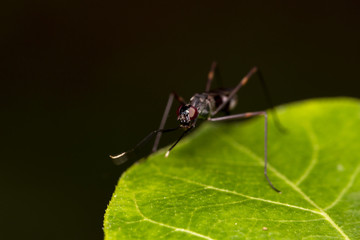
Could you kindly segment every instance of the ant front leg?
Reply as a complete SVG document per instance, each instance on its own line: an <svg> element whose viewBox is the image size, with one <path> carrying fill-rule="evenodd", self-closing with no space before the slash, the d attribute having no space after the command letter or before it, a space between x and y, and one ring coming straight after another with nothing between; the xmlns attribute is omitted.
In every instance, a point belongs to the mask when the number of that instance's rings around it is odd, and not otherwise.
<svg viewBox="0 0 360 240"><path fill-rule="evenodd" d="M184 99L174 92L173 92L171 93L170 93L166 107L160 124L159 129L164 129L170 110L173 102L174 96L178 102L185 105L185 103ZM162 132L158 132L155 139L154 146L153 144L152 152L156 152L162 135Z"/></svg>
<svg viewBox="0 0 360 240"><path fill-rule="evenodd" d="M256 112L251 112L221 117L214 118L210 118L207 120L212 121L221 121L230 120L247 118L259 115L263 115L265 119L265 124L264 131L265 129L264 138L264 174L270 186L277 192L282 193L278 189L274 187L267 174L267 143L268 123L268 117L266 111L260 111Z"/></svg>

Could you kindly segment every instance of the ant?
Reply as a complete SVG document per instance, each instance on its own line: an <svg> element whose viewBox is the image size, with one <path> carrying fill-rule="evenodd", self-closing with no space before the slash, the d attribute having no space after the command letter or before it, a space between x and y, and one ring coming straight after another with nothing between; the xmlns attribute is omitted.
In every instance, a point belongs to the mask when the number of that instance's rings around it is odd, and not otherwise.
<svg viewBox="0 0 360 240"><path fill-rule="evenodd" d="M156 136L155 141L152 149L152 153L156 151L158 147L162 133L171 132L182 128L184 131L174 144L169 148L164 157L168 157L170 152L184 136L194 128L198 119L202 119L214 122L221 121L247 118L260 115L264 116L265 121L264 134L264 174L269 184L275 192L282 193L278 189L274 187L267 174L267 144L268 122L268 116L266 111L260 111L243 113L230 115L230 111L237 105L237 93L248 81L252 76L256 73L261 83L264 94L271 109L274 109L266 84L260 71L257 67L253 67L241 80L235 88L221 88L210 90L215 74L219 80L217 63L213 62L210 69L206 86L205 91L199 94L197 93L191 97L188 103L184 101L184 99L174 92L170 93L166 107L158 130L153 131L137 144L133 149L114 156L110 156L114 161L115 164L120 165L129 159L129 155L133 153L152 138L155 134ZM179 122L179 126L168 129L164 129L165 124L174 99L174 98L181 104L177 111L177 121ZM281 130L282 128L275 115L275 125ZM224 112L227 115L219 117L215 117L220 111Z"/></svg>

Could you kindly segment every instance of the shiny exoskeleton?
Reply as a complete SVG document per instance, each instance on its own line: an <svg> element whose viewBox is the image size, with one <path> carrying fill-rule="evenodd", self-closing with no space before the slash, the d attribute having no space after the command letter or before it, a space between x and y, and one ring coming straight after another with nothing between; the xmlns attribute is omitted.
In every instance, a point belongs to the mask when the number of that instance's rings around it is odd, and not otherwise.
<svg viewBox="0 0 360 240"><path fill-rule="evenodd" d="M196 94L191 98L189 103L184 105L180 105L177 111L177 119L180 123L180 127L185 128L195 127L196 119L207 119L211 117L211 113L216 111L219 106L225 102L227 102L226 106L221 110L227 114L234 109L237 103L237 95L234 96L229 99L229 94L231 93L231 89L225 90L227 89L217 89L212 91L199 94Z"/></svg>
<svg viewBox="0 0 360 240"><path fill-rule="evenodd" d="M170 152L182 138L184 136L195 127L197 120L201 119L209 121L220 121L236 119L247 118L260 115L264 116L265 121L264 144L264 174L269 184L276 192L281 192L273 186L267 174L267 134L268 130L267 123L267 115L266 111L262 111L243 113L230 115L230 111L236 106L237 100L237 92L247 83L251 76L257 73L263 88L266 97L271 108L273 108L270 97L268 93L267 88L260 72L256 66L252 68L245 77L243 77L236 87L227 89L223 88L219 88L214 90L210 90L212 82L217 71L217 65L215 61L211 67L210 71L208 75L208 79L204 93L198 93L192 96L189 102L185 102L181 97L174 92L170 94L160 125L159 129L152 132L136 145L133 149L115 156L111 156L116 164L120 164L128 160L130 155L136 152L140 147L154 136L156 135L155 141L153 147L153 153L157 150L162 133L174 131L180 128L184 130L180 137L178 139L170 148L164 156L168 157ZM179 123L178 127L168 129L164 129L174 98L181 104L177 111L177 119ZM214 116L221 111L224 112L226 116L216 117ZM275 118L276 124L278 120Z"/></svg>

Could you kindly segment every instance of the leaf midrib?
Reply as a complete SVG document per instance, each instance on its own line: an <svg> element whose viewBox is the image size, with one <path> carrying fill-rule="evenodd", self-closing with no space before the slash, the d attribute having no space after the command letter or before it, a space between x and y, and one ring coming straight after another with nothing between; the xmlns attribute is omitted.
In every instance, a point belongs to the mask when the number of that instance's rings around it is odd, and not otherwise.
<svg viewBox="0 0 360 240"><path fill-rule="evenodd" d="M155 164L151 163L149 165L156 169L161 176L195 185L201 186L205 189L209 189L235 195L241 196L250 199L283 206L314 213L319 215L343 236L347 240L351 240L326 212L325 210L320 207L307 195L298 187L300 179L300 183L306 178L317 163L318 157L319 145L317 141L317 138L310 125L305 128L309 131L309 137L313 146L313 151L312 158L303 175L299 179L297 183L291 181L274 167L268 163L268 169L271 171L281 179L294 190L299 194L309 203L313 206L316 210L306 208L294 205L260 198L249 196L238 192L220 188L213 186L190 180L172 175L169 175L163 172ZM256 161L260 164L263 164L263 159L256 154L251 150L245 146L239 143L227 135L217 132L221 137L238 150L246 154ZM139 213L143 218L143 220L178 231L183 232L206 239L212 239L209 237L190 230L189 229L179 228L155 221L144 216L140 210L135 197L134 198L134 202ZM349 182L342 192L344 194L350 187L356 176L360 171L360 164L354 172ZM338 203L341 193L336 199ZM333 203L332 207L337 203Z"/></svg>
<svg viewBox="0 0 360 240"><path fill-rule="evenodd" d="M308 196L294 183L287 178L286 176L281 173L274 167L272 167L269 163L267 168L271 171L297 192L309 203L315 207L318 211L315 211L297 206L291 205L293 207L307 211L309 210L324 217L324 219L328 221L332 227L333 227L347 240L351 240L326 212L325 210L320 207ZM252 158L257 161L261 163L263 162L263 160L248 148L238 143L233 139L227 135L221 134L223 138L224 139L231 145L233 146L240 151L247 154ZM309 138L311 138L316 137L314 133L311 133L314 135ZM317 148L313 146L313 150ZM308 127L311 129L311 126ZM309 174L309 172L306 173Z"/></svg>
<svg viewBox="0 0 360 240"><path fill-rule="evenodd" d="M354 166L352 173L350 173L346 179L345 183L339 190L337 196L332 196L336 198L328 204L322 204L317 202L317 198L311 195L305 194L306 190L301 188L304 180L307 179L310 174L312 174L319 161L318 155L321 150L315 135L311 135L313 129L306 129L308 130L304 132L309 134L310 145L312 146L313 153L310 157L310 161L308 161L308 165L304 170L300 177L295 179L287 178L287 176L282 174L276 167L269 166L269 170L279 177L283 181L292 189L296 192L301 195L308 204L298 204L304 206L304 211L311 210L313 213L318 214L319 218L313 220L319 221L318 220L326 221L342 235L345 240L350 238L343 232L342 228L347 229L343 226L348 225L357 224L358 222L343 224L339 223L339 227L334 221L337 215L333 216L334 220L327 214L328 210L335 206L339 206L339 202L345 201L344 198L352 188L360 172L360 164ZM142 203L138 206L136 200L136 195L133 195L136 207L143 218L139 221L135 221L132 223L144 221L171 229L165 234L168 235L177 232L183 232L203 238L210 239L209 233L204 233L204 235L191 231L189 226L182 228L180 228L156 221L145 217L138 207L142 208ZM235 137L229 136L221 131L217 131L222 134L222 138L227 137L227 141L238 150L248 155L256 161L249 161L263 165L263 158L259 155L255 154L250 146L242 145L236 141L234 141ZM196 191L202 191L205 189L212 189L216 191L215 187L204 184L202 189ZM189 182L188 178L181 179L179 176L177 179ZM197 185L202 183L195 180L192 183ZM296 202L293 206L296 208L300 207ZM159 172L164 176L169 172ZM233 193L232 191L223 188L228 193ZM300 123L305 129L307 125L304 121L304 125ZM158 167L149 160L150 165ZM279 221L285 221L288 219L283 219ZM310 198L310 195L314 198L314 200ZM263 219L266 220L271 221L271 219ZM173 176L167 176L174 178L174 174ZM260 198L253 200L261 200ZM328 213L332 215L332 211ZM284 202L289 202L284 199ZM346 125L349 125L348 121ZM185 142L189 139L188 137ZM234 192L234 193L241 194L236 192ZM304 219L303 221L308 221ZM193 135L191 139L193 139ZM227 202L223 204L229 203Z"/></svg>

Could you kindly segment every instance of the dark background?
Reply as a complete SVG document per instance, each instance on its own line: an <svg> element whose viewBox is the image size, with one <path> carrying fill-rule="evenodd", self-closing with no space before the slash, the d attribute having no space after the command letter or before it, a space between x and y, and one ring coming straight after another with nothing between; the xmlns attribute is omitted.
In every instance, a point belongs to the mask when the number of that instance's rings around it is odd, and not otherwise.
<svg viewBox="0 0 360 240"><path fill-rule="evenodd" d="M0 100L1 110L1 158L0 239L103 239L102 225L104 212L123 168L114 166L107 154L121 152L131 147L150 131L157 128L170 91L175 90L187 99L193 94L204 89L208 70L213 59L218 61L225 86L234 86L254 64L261 68L269 86L275 105L308 98L330 96L359 96L359 40L359 6L356 1L312 3L287 1L272 1L228 4L208 1L201 3L172 1L168 4L115 1L45 1L8 1L0 8L1 20ZM266 105L258 82L255 78L241 91L238 112L265 109ZM171 114L168 127L176 124L174 113Z"/></svg>

